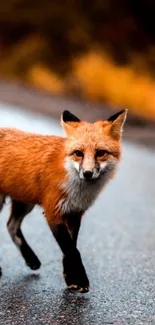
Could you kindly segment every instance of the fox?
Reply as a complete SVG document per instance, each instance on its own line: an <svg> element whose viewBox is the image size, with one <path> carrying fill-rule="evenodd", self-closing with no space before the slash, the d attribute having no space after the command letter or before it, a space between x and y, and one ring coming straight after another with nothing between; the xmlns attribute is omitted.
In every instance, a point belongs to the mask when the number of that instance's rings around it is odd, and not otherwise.
<svg viewBox="0 0 155 325"><path fill-rule="evenodd" d="M21 230L21 225L24 218L37 205L42 207L48 224L62 252L63 275L66 285L69 289L78 291L82 293L89 291L90 283L79 251L77 247L77 241L81 223L84 214L89 207L94 203L101 191L109 181L114 177L121 158L121 144L123 128L127 114L127 108L113 115L109 118L92 123L86 121L82 121L68 110L63 111L61 115L61 123L66 136L44 135L26 132L13 128L0 128L0 209L2 209L6 198L9 197L11 201L11 209L10 216L7 223L7 228L12 240L19 250L26 263L32 270L36 270L40 268L41 262L26 241Z"/></svg>

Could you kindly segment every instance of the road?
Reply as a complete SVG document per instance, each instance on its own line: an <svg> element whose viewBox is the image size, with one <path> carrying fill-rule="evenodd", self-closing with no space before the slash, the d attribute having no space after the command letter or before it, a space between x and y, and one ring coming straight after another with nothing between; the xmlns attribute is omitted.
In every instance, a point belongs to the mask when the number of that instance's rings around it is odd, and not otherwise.
<svg viewBox="0 0 155 325"><path fill-rule="evenodd" d="M6 229L6 224L9 213L9 200L0 216L0 264L3 268L3 275L0 281L0 325L41 325L51 324L90 325L124 325L128 324L143 325L155 324L155 149L150 149L124 141L123 146L123 155L119 170L115 179L107 187L90 210L86 214L82 224L78 243L91 284L90 292L86 294L81 294L67 291L62 278L61 253L47 225L40 208L36 208L25 220L23 226L23 233L43 263L39 271L33 272L26 267L15 246L11 241ZM63 134L58 122L46 117L38 116L0 104L0 126L12 126L31 131L52 134Z"/></svg>

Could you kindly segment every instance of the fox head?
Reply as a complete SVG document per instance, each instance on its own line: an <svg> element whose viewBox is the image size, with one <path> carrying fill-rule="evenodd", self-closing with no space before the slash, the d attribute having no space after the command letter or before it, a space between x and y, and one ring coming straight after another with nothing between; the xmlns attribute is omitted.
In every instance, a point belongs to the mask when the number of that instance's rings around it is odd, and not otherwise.
<svg viewBox="0 0 155 325"><path fill-rule="evenodd" d="M120 159L121 151L121 140L122 136L123 126L125 122L127 114L127 110L123 110L110 117L108 120L98 121L94 123L90 123L82 121L74 115L68 111L64 111L61 117L61 123L67 135L65 146L66 157L65 162L67 170L71 173L76 172L80 179L92 181L96 179L101 178L104 173L104 175L109 171L114 171L117 166Z"/></svg>

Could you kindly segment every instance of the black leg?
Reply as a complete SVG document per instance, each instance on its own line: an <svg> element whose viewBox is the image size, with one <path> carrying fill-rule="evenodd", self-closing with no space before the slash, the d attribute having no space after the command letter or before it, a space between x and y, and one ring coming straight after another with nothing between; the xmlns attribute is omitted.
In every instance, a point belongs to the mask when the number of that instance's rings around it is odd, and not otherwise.
<svg viewBox="0 0 155 325"><path fill-rule="evenodd" d="M68 215L65 217L66 223L68 228L74 243L75 243L76 246L77 244L77 240L80 227L81 223L82 213L75 213L73 214Z"/></svg>
<svg viewBox="0 0 155 325"><path fill-rule="evenodd" d="M7 224L8 230L13 241L16 245L20 251L26 263L31 269L35 270L39 268L41 264L39 260L35 254L27 243L21 231L20 227L24 217L33 209L33 205L27 205L23 203L18 201L12 200L12 208L11 215Z"/></svg>
<svg viewBox="0 0 155 325"><path fill-rule="evenodd" d="M82 215L81 213L75 213L73 214L67 215L65 219L66 221L67 227L71 236L72 239L76 247L77 243L77 240L80 227ZM69 274L69 271L72 267L72 260L66 256L64 254L63 257L63 261L62 259L63 264L63 268L64 276L65 277L67 278L67 274ZM69 275L68 276L69 278ZM74 286L73 287L74 289Z"/></svg>
<svg viewBox="0 0 155 325"><path fill-rule="evenodd" d="M66 225L64 224L59 224L59 225L51 227L51 229L62 251L64 255L64 277L67 284L68 288L80 291L81 292L88 292L89 290L89 281L86 274L81 258L80 254L76 246L75 240L77 237L77 231L74 241L71 237L68 230Z"/></svg>

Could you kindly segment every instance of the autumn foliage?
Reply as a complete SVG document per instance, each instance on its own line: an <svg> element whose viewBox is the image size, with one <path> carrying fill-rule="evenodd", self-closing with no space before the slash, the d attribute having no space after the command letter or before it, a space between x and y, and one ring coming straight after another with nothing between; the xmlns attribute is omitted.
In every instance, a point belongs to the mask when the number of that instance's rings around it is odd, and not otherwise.
<svg viewBox="0 0 155 325"><path fill-rule="evenodd" d="M119 0L89 1L73 0L61 1L41 0L37 1L17 0L7 0L0 3L0 75L17 80L21 80L30 84L54 93L71 95L102 101L107 100L117 105L125 107L144 115L155 117L155 28L154 21L155 5L153 1L123 1Z"/></svg>

